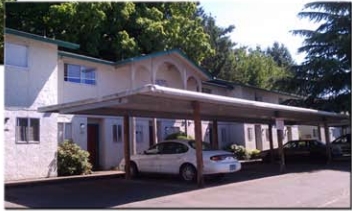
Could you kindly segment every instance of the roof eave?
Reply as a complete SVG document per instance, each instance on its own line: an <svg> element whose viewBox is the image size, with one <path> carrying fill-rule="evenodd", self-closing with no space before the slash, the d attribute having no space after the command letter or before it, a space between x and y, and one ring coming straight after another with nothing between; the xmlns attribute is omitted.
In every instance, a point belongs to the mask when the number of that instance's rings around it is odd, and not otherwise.
<svg viewBox="0 0 352 211"><path fill-rule="evenodd" d="M13 29L7 28L5 28L5 33L8 34L19 36L31 39L38 41L54 44L58 46L70 49L77 49L81 46L80 45L73 43L60 40L57 40L29 33Z"/></svg>

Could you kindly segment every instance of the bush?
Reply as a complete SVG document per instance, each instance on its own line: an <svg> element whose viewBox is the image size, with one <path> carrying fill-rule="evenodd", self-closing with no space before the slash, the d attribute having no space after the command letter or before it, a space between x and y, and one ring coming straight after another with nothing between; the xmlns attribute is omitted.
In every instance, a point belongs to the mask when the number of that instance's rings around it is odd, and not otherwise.
<svg viewBox="0 0 352 211"><path fill-rule="evenodd" d="M68 176L73 175L90 174L91 172L92 166L89 162L89 154L87 151L83 150L76 144L71 140L65 140L64 142L59 144L57 156L58 162L58 176Z"/></svg>
<svg viewBox="0 0 352 211"><path fill-rule="evenodd" d="M250 154L250 159L258 159L259 158L260 150L256 149L255 149L251 151Z"/></svg>
<svg viewBox="0 0 352 211"><path fill-rule="evenodd" d="M187 136L187 134L181 131L176 133L170 134L164 139L167 140L172 140L177 139L190 140L194 138L190 136Z"/></svg>
<svg viewBox="0 0 352 211"><path fill-rule="evenodd" d="M249 160L251 156L250 157L250 153L244 146L240 145L233 144L232 146L231 144L231 147L234 153L239 160Z"/></svg>
<svg viewBox="0 0 352 211"><path fill-rule="evenodd" d="M250 151L245 148L244 146L235 144L230 144L224 147L223 146L223 150L228 151L234 153L237 158L237 159L242 160L249 160L251 157Z"/></svg>

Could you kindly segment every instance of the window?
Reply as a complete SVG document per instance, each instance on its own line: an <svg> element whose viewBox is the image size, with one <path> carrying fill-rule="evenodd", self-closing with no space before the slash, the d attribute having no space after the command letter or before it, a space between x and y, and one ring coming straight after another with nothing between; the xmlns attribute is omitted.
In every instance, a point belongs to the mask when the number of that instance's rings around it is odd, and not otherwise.
<svg viewBox="0 0 352 211"><path fill-rule="evenodd" d="M17 67L21 67L25 68L28 67L28 47L23 45L16 44L10 43L5 43L5 65L15 66Z"/></svg>
<svg viewBox="0 0 352 211"><path fill-rule="evenodd" d="M65 140L73 139L72 138L72 124L70 123L58 123L58 141L59 143L64 141Z"/></svg>
<svg viewBox="0 0 352 211"><path fill-rule="evenodd" d="M221 128L221 139L222 143L226 143L227 141L227 133L226 128Z"/></svg>
<svg viewBox="0 0 352 211"><path fill-rule="evenodd" d="M259 101L262 102L263 101L263 97L256 94L255 95L255 101Z"/></svg>
<svg viewBox="0 0 352 211"><path fill-rule="evenodd" d="M142 143L143 141L143 126L141 125L136 125L136 142L138 143Z"/></svg>
<svg viewBox="0 0 352 211"><path fill-rule="evenodd" d="M248 141L252 141L253 139L253 128L247 128L247 133Z"/></svg>
<svg viewBox="0 0 352 211"><path fill-rule="evenodd" d="M122 142L122 126L120 125L114 125L112 126L113 132L113 142Z"/></svg>
<svg viewBox="0 0 352 211"><path fill-rule="evenodd" d="M318 130L317 129L313 129L313 137L317 137L318 135Z"/></svg>
<svg viewBox="0 0 352 211"><path fill-rule="evenodd" d="M95 85L96 83L96 71L94 68L77 65L69 64L65 64L64 67L64 81L69 81L69 82L85 84L91 85Z"/></svg>
<svg viewBox="0 0 352 211"><path fill-rule="evenodd" d="M183 144L179 143L167 142L169 143L163 143L163 145L162 149L161 154L179 154L184 153L188 151L188 147Z"/></svg>
<svg viewBox="0 0 352 211"><path fill-rule="evenodd" d="M265 131L265 136L267 141L269 142L270 140L270 133L268 128L266 128Z"/></svg>
<svg viewBox="0 0 352 211"><path fill-rule="evenodd" d="M160 86L168 87L168 84L166 80L162 79L156 79L155 83Z"/></svg>
<svg viewBox="0 0 352 211"><path fill-rule="evenodd" d="M40 134L40 126L39 119L33 118L17 118L16 129L16 142L19 143L38 143L40 139L39 140Z"/></svg>
<svg viewBox="0 0 352 211"><path fill-rule="evenodd" d="M202 88L202 92L205 93L211 94L212 92L212 90L208 88Z"/></svg>

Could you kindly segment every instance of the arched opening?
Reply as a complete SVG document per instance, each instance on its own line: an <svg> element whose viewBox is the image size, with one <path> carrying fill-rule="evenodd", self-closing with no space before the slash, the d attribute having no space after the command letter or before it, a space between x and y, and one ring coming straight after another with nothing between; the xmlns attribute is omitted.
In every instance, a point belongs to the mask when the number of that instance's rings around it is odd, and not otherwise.
<svg viewBox="0 0 352 211"><path fill-rule="evenodd" d="M135 88L141 87L147 84L151 84L152 82L151 78L151 74L149 70L143 66L140 66L136 68L135 73L134 80L134 84Z"/></svg>
<svg viewBox="0 0 352 211"><path fill-rule="evenodd" d="M198 81L192 76L188 78L187 81L187 90L192 91L198 92L199 90L199 88Z"/></svg>
<svg viewBox="0 0 352 211"><path fill-rule="evenodd" d="M158 85L169 87L173 88L182 89L184 88L183 83L182 76L180 71L175 65L168 62L166 62L159 66L159 67L156 73L155 83Z"/></svg>

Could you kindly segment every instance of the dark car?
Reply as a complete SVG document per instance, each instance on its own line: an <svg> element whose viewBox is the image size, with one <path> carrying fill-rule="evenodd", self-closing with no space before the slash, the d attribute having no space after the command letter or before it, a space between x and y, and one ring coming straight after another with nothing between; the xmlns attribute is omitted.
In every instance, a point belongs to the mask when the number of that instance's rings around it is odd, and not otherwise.
<svg viewBox="0 0 352 211"><path fill-rule="evenodd" d="M325 144L317 140L312 139L308 139L306 140L292 140L283 145L283 149L284 153L285 161L326 161L327 156L326 153L326 148ZM267 162L271 160L270 150L265 150L260 153L260 157L261 157L263 161ZM275 160L279 160L279 157L278 148L274 148L276 149L273 149L273 155Z"/></svg>
<svg viewBox="0 0 352 211"><path fill-rule="evenodd" d="M342 136L341 136L331 142L331 146L332 152L333 157L350 157L351 155L351 134L347 134Z"/></svg>

